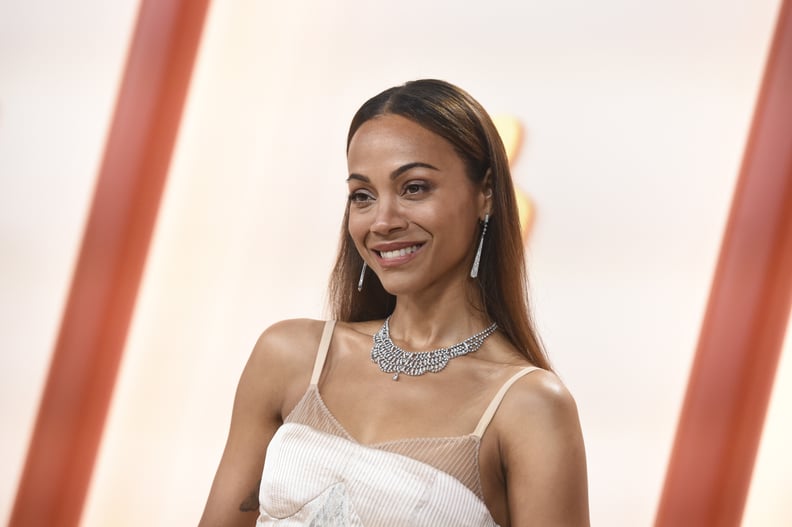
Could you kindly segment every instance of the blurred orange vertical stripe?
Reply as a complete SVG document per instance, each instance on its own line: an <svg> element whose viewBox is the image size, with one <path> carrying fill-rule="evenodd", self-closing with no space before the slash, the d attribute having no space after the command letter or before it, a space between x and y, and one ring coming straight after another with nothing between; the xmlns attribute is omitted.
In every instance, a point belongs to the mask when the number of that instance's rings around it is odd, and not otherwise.
<svg viewBox="0 0 792 527"><path fill-rule="evenodd" d="M11 517L11 526L78 525L91 477L164 186L206 14L209 0L142 0L92 202L45 387Z"/></svg>
<svg viewBox="0 0 792 527"><path fill-rule="evenodd" d="M655 523L656 527L705 526L740 526L751 476L789 315L792 296L792 0L784 0L781 5L725 233L685 398Z"/></svg>

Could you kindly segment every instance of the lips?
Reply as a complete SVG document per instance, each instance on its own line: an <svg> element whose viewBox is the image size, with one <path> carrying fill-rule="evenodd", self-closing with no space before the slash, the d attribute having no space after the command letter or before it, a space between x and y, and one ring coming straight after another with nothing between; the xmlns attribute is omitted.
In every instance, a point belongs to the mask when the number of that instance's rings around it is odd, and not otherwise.
<svg viewBox="0 0 792 527"><path fill-rule="evenodd" d="M407 255L412 254L420 248L420 244L416 244L408 247L386 251L376 251L382 259L387 260L391 260L399 257L403 257Z"/></svg>
<svg viewBox="0 0 792 527"><path fill-rule="evenodd" d="M395 243L379 245L371 249L377 256L380 263L384 266L399 265L412 259L417 252L421 249L424 243L403 242L405 243Z"/></svg>

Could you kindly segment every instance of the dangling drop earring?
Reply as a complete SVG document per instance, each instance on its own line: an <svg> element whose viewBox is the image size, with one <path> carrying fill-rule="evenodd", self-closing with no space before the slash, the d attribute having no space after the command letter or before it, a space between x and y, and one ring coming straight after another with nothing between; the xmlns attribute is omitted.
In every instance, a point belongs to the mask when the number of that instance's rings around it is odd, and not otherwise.
<svg viewBox="0 0 792 527"><path fill-rule="evenodd" d="M364 261L361 271L357 287L358 292L361 292L363 287L363 283L365 275L365 272L367 268L367 265Z"/></svg>
<svg viewBox="0 0 792 527"><path fill-rule="evenodd" d="M485 217L478 247L470 274L470 278L477 278L479 269L480 262L484 239L487 230L488 224L489 214L487 213Z"/></svg>

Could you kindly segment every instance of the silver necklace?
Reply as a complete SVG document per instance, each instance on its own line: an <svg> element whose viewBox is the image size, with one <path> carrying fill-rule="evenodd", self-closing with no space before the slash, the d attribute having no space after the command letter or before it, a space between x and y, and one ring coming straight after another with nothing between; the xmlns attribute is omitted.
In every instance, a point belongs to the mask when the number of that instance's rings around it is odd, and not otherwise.
<svg viewBox="0 0 792 527"><path fill-rule="evenodd" d="M446 348L439 348L425 352L408 352L395 345L389 335L389 316L384 322L382 326L373 336L374 342L371 353L371 360L378 365L383 372L394 373L393 380L397 381L400 374L419 376L429 372L436 373L445 368L451 359L477 351L481 346L486 338L493 334L497 328L497 324L495 323L461 342Z"/></svg>

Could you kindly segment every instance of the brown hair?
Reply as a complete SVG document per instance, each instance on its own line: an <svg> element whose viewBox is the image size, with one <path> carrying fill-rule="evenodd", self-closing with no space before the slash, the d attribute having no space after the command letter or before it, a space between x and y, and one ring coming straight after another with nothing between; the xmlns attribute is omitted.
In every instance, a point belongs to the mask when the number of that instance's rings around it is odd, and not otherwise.
<svg viewBox="0 0 792 527"><path fill-rule="evenodd" d="M481 105L462 89L441 80L426 79L414 81L386 90L365 102L352 119L347 138L347 147L358 128L370 119L386 114L395 114L409 119L447 140L465 162L469 178L477 185L490 184L493 193L492 210L482 252L478 280L481 303L487 315L519 351L534 364L545 369L551 369L533 325L529 309L524 251L514 190L504 146L491 119ZM347 205L342 225L339 253L331 278L329 292L333 315L337 320L360 321L384 318L393 312L397 300L385 290L375 273L367 269L363 291L357 292L357 283L363 262L348 231L349 209Z"/></svg>

